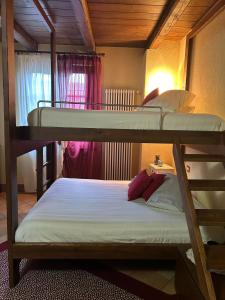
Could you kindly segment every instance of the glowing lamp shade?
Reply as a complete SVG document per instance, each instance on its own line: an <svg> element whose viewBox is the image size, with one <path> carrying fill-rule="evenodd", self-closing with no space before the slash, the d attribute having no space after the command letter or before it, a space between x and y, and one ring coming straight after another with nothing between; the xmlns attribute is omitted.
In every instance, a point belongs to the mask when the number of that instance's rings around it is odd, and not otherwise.
<svg viewBox="0 0 225 300"><path fill-rule="evenodd" d="M175 77L171 72L162 70L157 70L159 71L152 72L148 74L147 79L147 83L146 90L147 94L151 91L155 89L155 88L159 88L159 92L160 94L168 90L175 89L176 89Z"/></svg>

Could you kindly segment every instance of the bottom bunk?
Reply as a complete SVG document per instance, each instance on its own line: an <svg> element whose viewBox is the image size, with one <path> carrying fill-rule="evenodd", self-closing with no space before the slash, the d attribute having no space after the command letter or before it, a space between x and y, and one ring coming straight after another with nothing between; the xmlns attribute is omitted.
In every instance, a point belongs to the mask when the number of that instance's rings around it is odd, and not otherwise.
<svg viewBox="0 0 225 300"><path fill-rule="evenodd" d="M61 178L55 181L20 224L16 231L15 242L13 246L13 258L64 258L127 259L175 259L177 245L191 243L184 213L171 206L165 209L148 206L142 198L132 201L128 201L128 181L111 181ZM204 241L210 240L214 238L212 233L204 233ZM224 239L224 230L218 237L218 230L216 239Z"/></svg>

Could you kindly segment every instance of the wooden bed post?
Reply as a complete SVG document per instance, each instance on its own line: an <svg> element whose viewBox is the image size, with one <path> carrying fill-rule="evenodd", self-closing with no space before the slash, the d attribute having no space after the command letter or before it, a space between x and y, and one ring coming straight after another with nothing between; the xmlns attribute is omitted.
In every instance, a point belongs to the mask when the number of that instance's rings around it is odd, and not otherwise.
<svg viewBox="0 0 225 300"><path fill-rule="evenodd" d="M47 162L43 163L43 148L37 150L37 200L41 197L44 192L44 188L46 187L48 189L55 180L57 176L57 153L56 142L52 142L46 146L46 161ZM52 25L50 34L51 48L51 102L52 100L51 106L54 107L55 105L54 100L55 102L56 96L56 36L54 27ZM43 172L44 167L46 167L46 183L44 183L44 179Z"/></svg>
<svg viewBox="0 0 225 300"><path fill-rule="evenodd" d="M44 184L43 175L43 147L42 147L36 151L36 167L37 185L37 201L42 196L43 192L43 182Z"/></svg>
<svg viewBox="0 0 225 300"><path fill-rule="evenodd" d="M13 259L12 247L15 240L15 234L18 224L18 214L17 191L17 166L16 143L15 137L16 121L15 89L15 60L14 37L14 25L13 4L13 0L2 0L1 3L2 29L2 40L3 62L3 76L4 98L4 116L5 138L5 159L6 181L7 214L7 228L9 247L9 253L8 257L9 263L9 284L11 288L19 281L19 259Z"/></svg>
<svg viewBox="0 0 225 300"><path fill-rule="evenodd" d="M47 161L51 161L51 164L48 165L47 168L46 178L49 183L47 184L47 188L54 182L57 176L57 152L56 143L54 142L50 144L47 147L46 157ZM55 30L52 30L51 33L51 95L52 107L56 106L55 105L54 101L56 100L56 35Z"/></svg>

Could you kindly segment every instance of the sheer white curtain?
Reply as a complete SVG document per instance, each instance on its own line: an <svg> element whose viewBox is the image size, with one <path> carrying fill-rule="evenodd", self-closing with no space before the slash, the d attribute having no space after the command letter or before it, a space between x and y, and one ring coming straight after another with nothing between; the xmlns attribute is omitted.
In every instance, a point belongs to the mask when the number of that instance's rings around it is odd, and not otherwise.
<svg viewBox="0 0 225 300"><path fill-rule="evenodd" d="M40 100L51 100L51 69L50 54L16 54L16 86L17 120L17 125L27 125L27 116L29 112L37 107L37 102ZM36 155L35 150L19 158L18 165L18 176L20 180L24 185L26 192L35 192L36 188L36 176L35 172L36 166Z"/></svg>

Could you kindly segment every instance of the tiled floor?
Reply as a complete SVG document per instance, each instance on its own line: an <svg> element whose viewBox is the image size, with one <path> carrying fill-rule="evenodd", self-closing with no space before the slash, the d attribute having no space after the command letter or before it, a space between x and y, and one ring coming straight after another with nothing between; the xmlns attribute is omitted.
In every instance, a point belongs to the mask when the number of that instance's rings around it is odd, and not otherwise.
<svg viewBox="0 0 225 300"><path fill-rule="evenodd" d="M160 263L160 265L152 262L147 263L136 263L132 262L130 263L126 262L120 263L115 263L108 262L111 266L130 276L139 280L151 286L161 290L169 294L175 294L174 277L175 273L174 268L171 264L164 264ZM19 221L21 221L36 201L36 196L32 194L19 194ZM6 240L6 206L5 195L4 193L0 193L0 243Z"/></svg>

